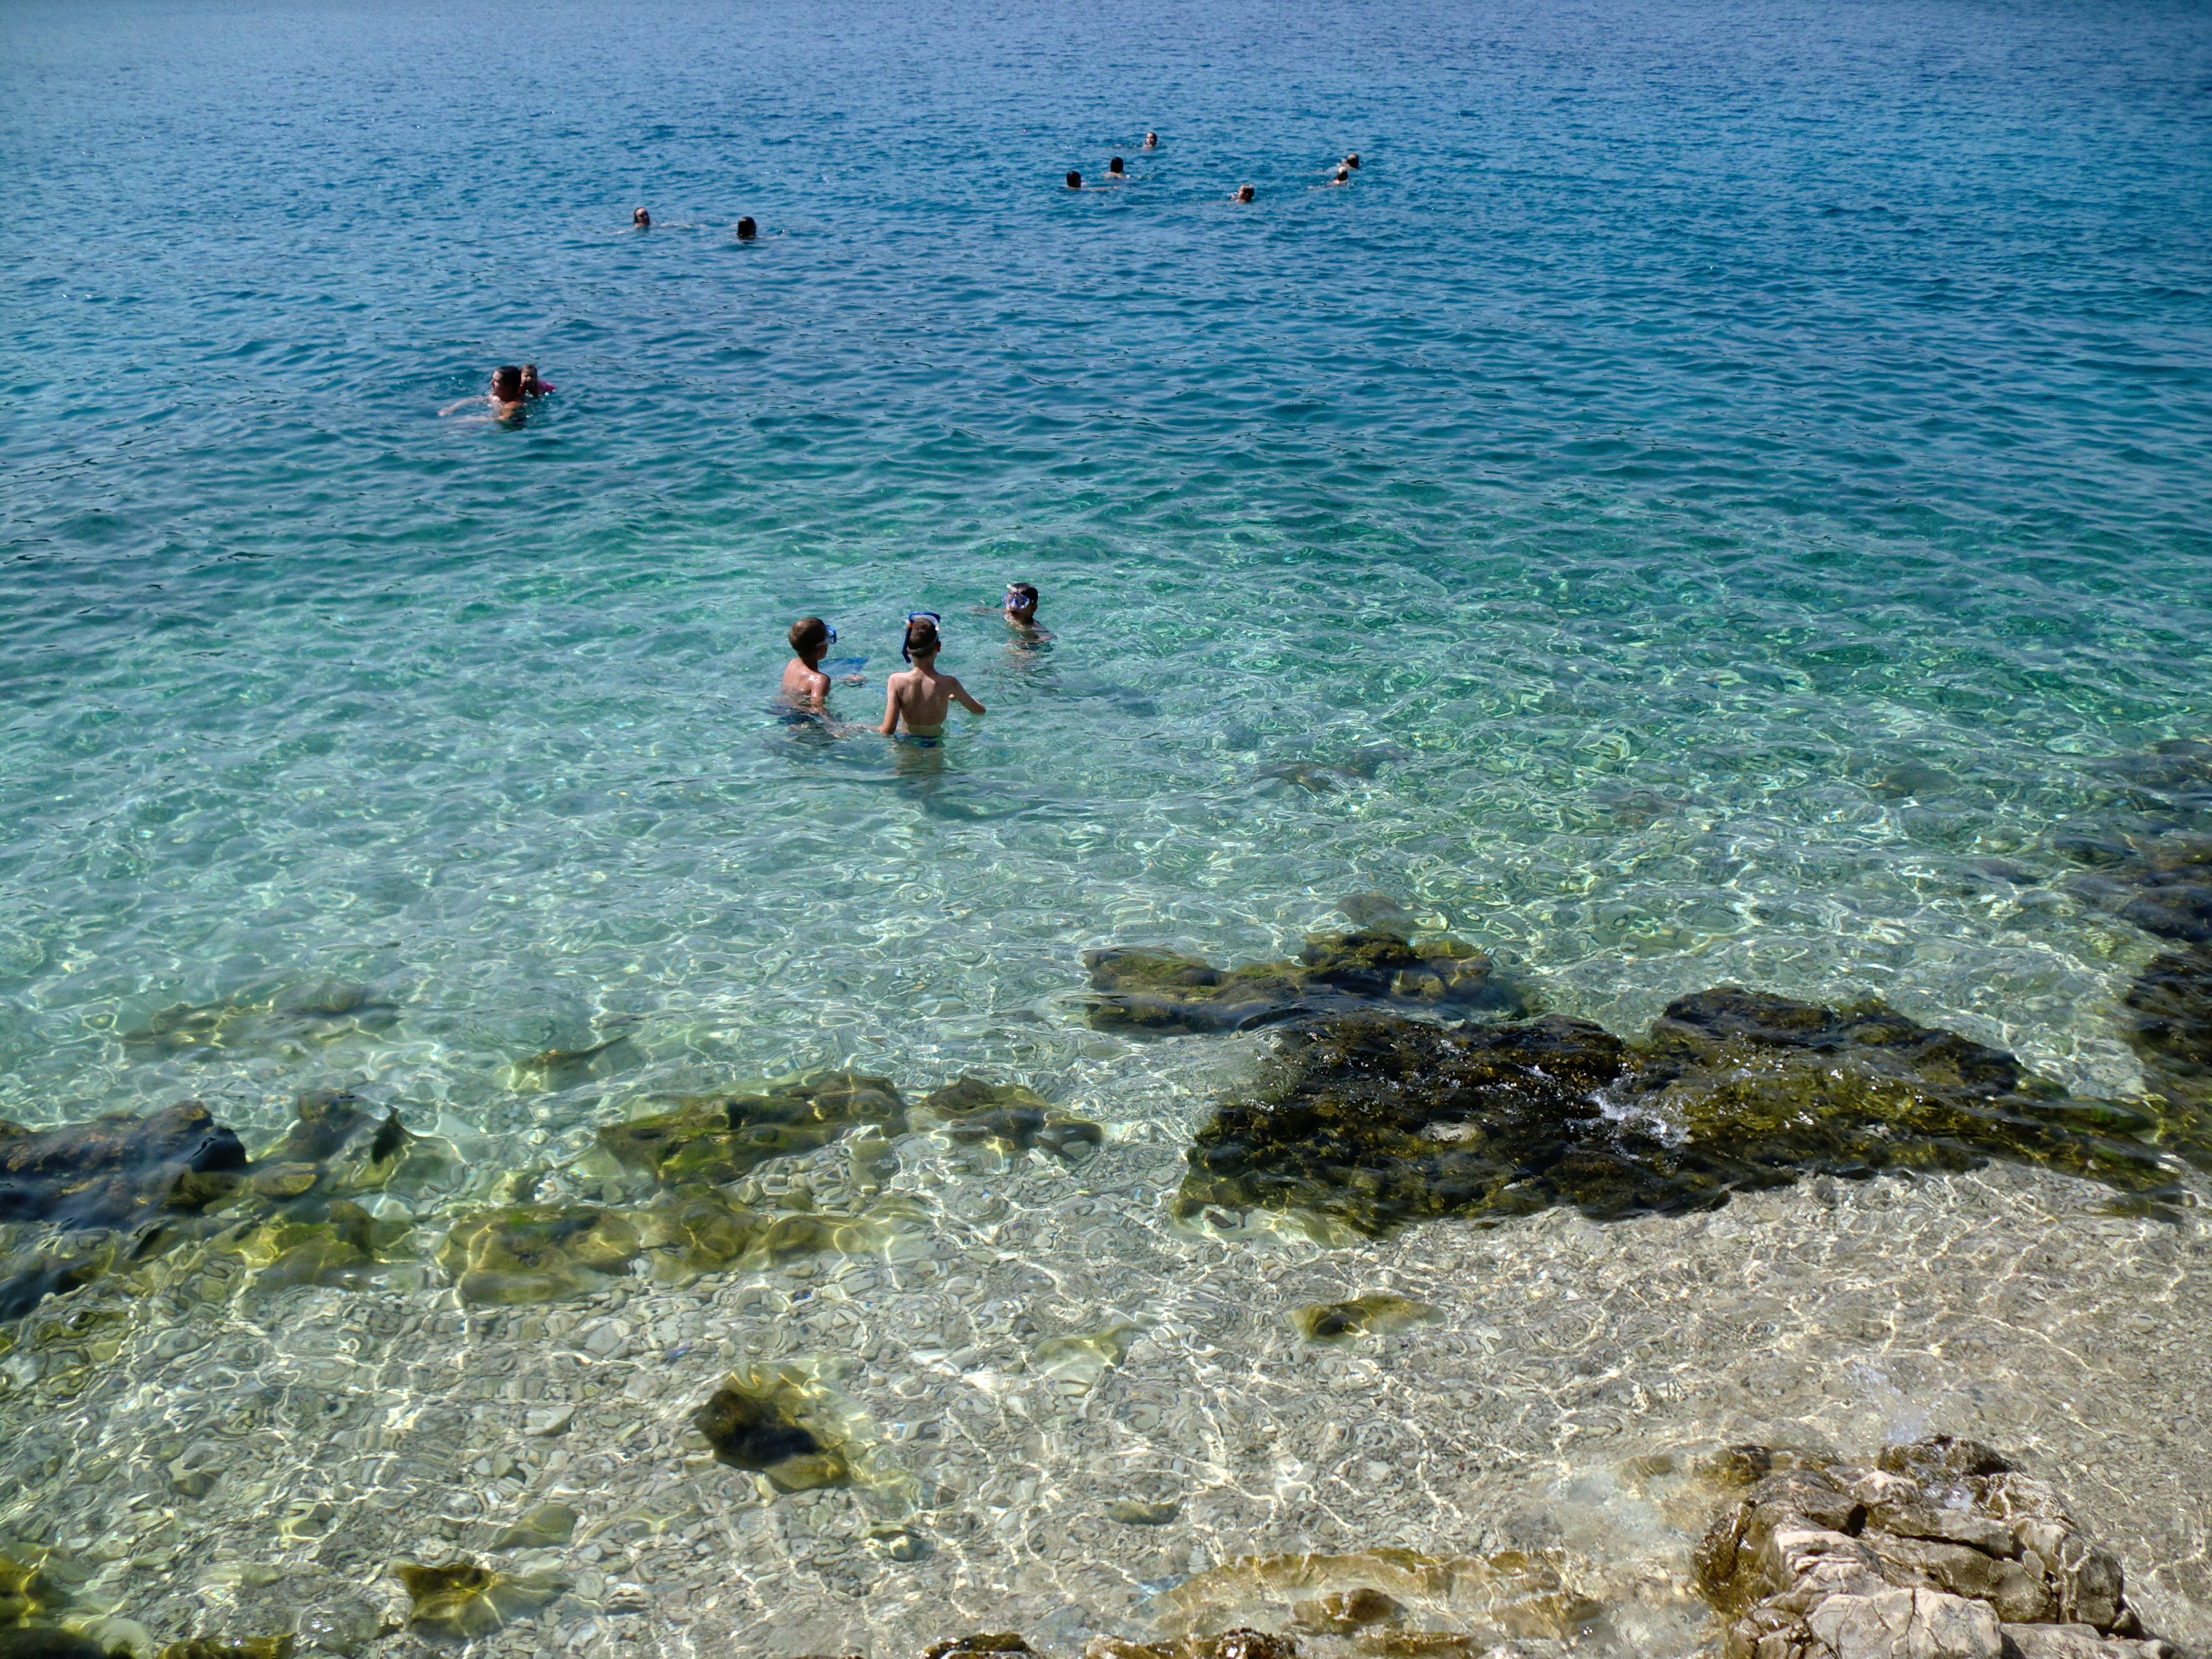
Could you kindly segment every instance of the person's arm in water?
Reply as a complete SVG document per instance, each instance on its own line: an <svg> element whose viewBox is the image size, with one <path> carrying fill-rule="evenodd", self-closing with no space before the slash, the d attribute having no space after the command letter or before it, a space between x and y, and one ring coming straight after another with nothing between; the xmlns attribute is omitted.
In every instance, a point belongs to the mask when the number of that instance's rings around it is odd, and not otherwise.
<svg viewBox="0 0 2212 1659"><path fill-rule="evenodd" d="M981 715L987 713L985 707L971 696L956 677L944 676L944 681L951 696L973 714Z"/></svg>
<svg viewBox="0 0 2212 1659"><path fill-rule="evenodd" d="M879 730L881 734L889 737L896 734L898 720L902 682L906 677L902 674L894 674L886 679L887 697L885 711Z"/></svg>
<svg viewBox="0 0 2212 1659"><path fill-rule="evenodd" d="M830 678L817 670L807 668L799 676L796 700L804 705L820 710L826 710L831 684Z"/></svg>

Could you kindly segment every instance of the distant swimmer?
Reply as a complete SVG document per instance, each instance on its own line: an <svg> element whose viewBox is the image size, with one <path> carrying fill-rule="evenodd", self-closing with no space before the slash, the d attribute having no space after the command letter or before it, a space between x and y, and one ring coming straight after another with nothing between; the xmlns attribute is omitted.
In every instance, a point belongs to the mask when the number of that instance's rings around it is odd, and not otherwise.
<svg viewBox="0 0 2212 1659"><path fill-rule="evenodd" d="M1236 202L1243 204L1249 204L1254 201L1255 193L1254 185L1246 184L1240 186L1232 199Z"/></svg>
<svg viewBox="0 0 2212 1659"><path fill-rule="evenodd" d="M527 398L542 397L554 392L556 389L551 383L544 381L540 378L536 363L528 363L522 366L520 388L523 396Z"/></svg>
<svg viewBox="0 0 2212 1659"><path fill-rule="evenodd" d="M1158 134L1155 131L1148 131L1145 137L1143 147L1147 149L1158 149L1159 143Z"/></svg>
<svg viewBox="0 0 2212 1659"><path fill-rule="evenodd" d="M1023 643L1049 641L1054 635L1038 625L1036 619L1041 597L1036 585L1026 582L1008 583L1005 596L1004 607L1007 624Z"/></svg>
<svg viewBox="0 0 2212 1659"><path fill-rule="evenodd" d="M1115 156L1109 159L1109 180L1113 182L1125 181L1127 178L1123 157Z"/></svg>
<svg viewBox="0 0 2212 1659"><path fill-rule="evenodd" d="M1083 188L1082 176L1079 171L1070 170L1066 175L1066 187L1071 191L1079 191Z"/></svg>
<svg viewBox="0 0 2212 1659"><path fill-rule="evenodd" d="M779 698L793 710L825 710L832 681L818 666L829 647L837 641L835 629L817 617L808 616L792 624L787 635L793 655L783 672Z"/></svg>
<svg viewBox="0 0 2212 1659"><path fill-rule="evenodd" d="M489 394L462 399L440 410L441 417L471 407L488 407L492 419L502 422L519 421L526 414L524 372L520 366L504 365L495 369Z"/></svg>
<svg viewBox="0 0 2212 1659"><path fill-rule="evenodd" d="M935 664L941 645L937 613L919 611L908 614L902 654L913 665L888 678L886 709L879 730L884 737L896 735L902 721L908 736L926 739L939 738L951 702L956 701L977 716L987 713L984 706L972 697L957 678L937 672Z"/></svg>
<svg viewBox="0 0 2212 1659"><path fill-rule="evenodd" d="M1360 159L1358 152L1351 152L1344 160L1344 166L1356 171L1360 167Z"/></svg>
<svg viewBox="0 0 2212 1659"><path fill-rule="evenodd" d="M741 216L736 225L736 234L738 239L748 240L755 239L757 234L756 222L751 216Z"/></svg>
<svg viewBox="0 0 2212 1659"><path fill-rule="evenodd" d="M644 206L639 206L633 212L632 228L635 229L644 229L652 228L651 215Z"/></svg>
<svg viewBox="0 0 2212 1659"><path fill-rule="evenodd" d="M1351 181L1351 172L1349 167L1340 165L1337 169L1332 181L1333 185L1340 186L1348 185Z"/></svg>

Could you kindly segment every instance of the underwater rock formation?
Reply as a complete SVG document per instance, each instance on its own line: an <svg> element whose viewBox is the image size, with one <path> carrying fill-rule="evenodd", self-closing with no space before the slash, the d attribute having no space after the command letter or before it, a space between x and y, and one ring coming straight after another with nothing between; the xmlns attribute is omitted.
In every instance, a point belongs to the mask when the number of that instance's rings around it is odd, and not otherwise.
<svg viewBox="0 0 2212 1659"><path fill-rule="evenodd" d="M1726 1624L1722 1659L1887 1659L1893 1655L1941 1659L2175 1659L2169 1644L2147 1638L2125 1600L2119 1562L2079 1533L2055 1492L1981 1443L1941 1436L1883 1450L1874 1468L1819 1463L1760 1448L1737 1448L1725 1462L1750 1483L1744 1496L1715 1521L1692 1557L1695 1582Z"/></svg>
<svg viewBox="0 0 2212 1659"><path fill-rule="evenodd" d="M722 1463L763 1475L777 1491L787 1492L845 1486L868 1487L894 1498L911 1496L915 1482L882 1460L872 1423L864 1413L828 1385L818 1369L798 1363L742 1367L733 1371L694 1414L693 1422Z"/></svg>
<svg viewBox="0 0 2212 1659"><path fill-rule="evenodd" d="M450 1275L465 1302L504 1304L550 1300L603 1288L607 1276L622 1274L643 1247L638 1231L627 1216L592 1206L516 1206L482 1212L454 1223L437 1254L438 1265Z"/></svg>
<svg viewBox="0 0 2212 1659"><path fill-rule="evenodd" d="M957 1143L989 1142L1008 1153L1039 1147L1060 1158L1073 1157L1078 1149L1102 1145L1103 1133L1097 1123L1061 1113L1032 1091L1019 1085L997 1085L965 1074L924 1098L915 1109L916 1119L934 1121Z"/></svg>
<svg viewBox="0 0 2212 1659"><path fill-rule="evenodd" d="M1297 1648L1293 1638L1241 1628L1203 1636L1189 1636L1159 1643L1136 1643L1104 1636L1094 1638L1085 1648L1085 1659L1297 1659Z"/></svg>
<svg viewBox="0 0 2212 1659"><path fill-rule="evenodd" d="M1385 1334L1439 1319L1438 1310L1427 1304L1391 1294L1374 1294L1338 1303L1307 1305L1293 1311L1292 1320L1306 1340L1319 1344L1346 1345L1361 1334Z"/></svg>
<svg viewBox="0 0 2212 1659"><path fill-rule="evenodd" d="M1858 1178L1895 1169L1968 1170L1994 1157L2033 1163L2141 1194L2166 1192L2176 1172L2157 1150L2127 1134L2154 1121L2124 1107L2070 1102L2022 1073L2011 1057L1867 1002L1842 1011L1723 987L1676 1000L1635 1048L1588 1022L1557 1016L1517 1024L1448 1028L1378 1014L1318 1019L1286 1031L1256 1100L1224 1104L1195 1139L1176 1209L1181 1217L1253 1208L1312 1212L1371 1235L1407 1222L1445 1216L1504 1217L1571 1204L1595 1219L1715 1208L1733 1192L1790 1184L1808 1172Z"/></svg>
<svg viewBox="0 0 2212 1659"><path fill-rule="evenodd" d="M143 1223L164 1210L193 1211L234 1192L248 1160L240 1139L198 1101L186 1101L140 1118L115 1116L36 1132L0 1120L0 1221L33 1220L68 1228L120 1228Z"/></svg>
<svg viewBox="0 0 2212 1659"><path fill-rule="evenodd" d="M773 1087L771 1092L685 1098L672 1111L602 1127L599 1144L623 1165L651 1174L665 1186L732 1182L769 1159L813 1151L865 1124L902 1133L907 1127L906 1106L888 1079L836 1071L816 1074Z"/></svg>
<svg viewBox="0 0 2212 1659"><path fill-rule="evenodd" d="M1501 980L1490 957L1465 942L1444 937L1412 943L1392 931L1308 935L1299 960L1252 963L1224 970L1180 952L1146 947L1119 947L1086 951L1083 962L1091 976L1090 1020L1094 1028L1168 1034L1240 1030L1310 1016L1385 1006L1457 1014L1527 1012L1525 994Z"/></svg>
<svg viewBox="0 0 2212 1659"><path fill-rule="evenodd" d="M2150 962L2130 987L2119 1012L2123 1033L2140 1059L2162 1139L2201 1166L2212 1170L2212 838L2178 832L2150 836L2069 836L2060 842L2061 850L2092 868L2072 884L2076 891L2171 945ZM2166 781L2212 786L2212 744L2200 741L2161 744L2159 755L2133 758L2138 773Z"/></svg>
<svg viewBox="0 0 2212 1659"><path fill-rule="evenodd" d="M263 1158L249 1159L237 1135L197 1102L185 1102L141 1118L112 1117L35 1133L0 1123L0 1322L22 1318L48 1296L66 1294L127 1267L161 1279L155 1264L188 1244L241 1258L253 1269L252 1282L264 1288L311 1283L353 1286L391 1283L390 1255L410 1231L404 1224L375 1219L355 1199L397 1190L416 1194L452 1176L459 1158L446 1141L407 1132L395 1111L377 1116L349 1094L319 1091L300 1097L294 1121Z"/></svg>
<svg viewBox="0 0 2212 1659"><path fill-rule="evenodd" d="M287 1634L264 1638L236 1639L199 1638L167 1644L161 1650L157 1659L291 1659L296 1645L295 1638Z"/></svg>
<svg viewBox="0 0 2212 1659"><path fill-rule="evenodd" d="M434 1566L400 1561L392 1570L404 1585L411 1602L410 1624L434 1634L463 1639L473 1638L548 1603L567 1586L557 1577L538 1575L512 1575L489 1569L465 1558Z"/></svg>

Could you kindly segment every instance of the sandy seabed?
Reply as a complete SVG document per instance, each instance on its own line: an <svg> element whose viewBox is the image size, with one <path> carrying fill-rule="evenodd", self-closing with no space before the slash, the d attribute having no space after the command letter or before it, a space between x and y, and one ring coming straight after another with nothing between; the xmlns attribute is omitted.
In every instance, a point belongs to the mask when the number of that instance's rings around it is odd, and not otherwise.
<svg viewBox="0 0 2212 1659"><path fill-rule="evenodd" d="M2027 1168L1855 1183L1818 1178L1699 1216L1595 1224L1563 1210L1487 1228L1449 1221L1334 1247L1279 1225L1223 1237L1169 1220L1188 1135L1251 1051L1233 1042L1192 1072L1122 1079L1112 1097L1070 1103L1108 1126L1107 1145L1073 1164L1036 1152L1006 1160L921 1133L902 1137L888 1188L913 1200L920 1219L884 1256L820 1256L670 1289L638 1275L577 1302L471 1310L448 1288L246 1295L216 1282L143 1303L85 1352L22 1347L0 1364L0 1534L58 1547L90 1571L77 1605L135 1622L156 1639L304 1630L327 1649L386 1656L424 1648L392 1563L475 1558L526 1587L477 1653L896 1654L972 1629L1020 1630L1044 1653L1077 1653L1087 1638L1251 1623L1283 1630L1316 1588L1387 1581L1413 1630L1461 1632L1522 1655L1690 1656L1714 1634L1688 1580L1688 1550L1722 1499L1696 1467L1719 1445L1752 1441L1869 1459L1885 1443L1939 1430L1985 1439L2060 1487L2087 1534L2118 1552L2146 1625L2192 1650L2212 1642L2212 1241L2202 1186L2177 1220L2116 1213L2107 1188ZM789 1493L716 1460L691 1415L734 1367L802 1378L853 1428L867 1475L855 1486ZM1432 1321L1331 1346L1301 1334L1296 1309L1376 1292L1430 1304ZM848 1151L835 1146L747 1182L756 1200L836 1207L862 1202ZM1369 1652L1349 1636L1304 1635L1308 1654ZM545 1505L574 1511L565 1540L544 1531ZM1249 1563L1299 1553L1359 1559Z"/></svg>

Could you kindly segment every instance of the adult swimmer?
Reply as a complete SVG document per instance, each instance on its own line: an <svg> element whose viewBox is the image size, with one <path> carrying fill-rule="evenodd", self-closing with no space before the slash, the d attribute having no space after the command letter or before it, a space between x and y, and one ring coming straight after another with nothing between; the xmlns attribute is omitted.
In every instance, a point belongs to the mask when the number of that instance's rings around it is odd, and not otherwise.
<svg viewBox="0 0 2212 1659"><path fill-rule="evenodd" d="M519 365L504 365L494 369L489 393L464 398L439 410L441 418L472 407L488 407L490 419L504 423L520 422L526 413L524 371Z"/></svg>

